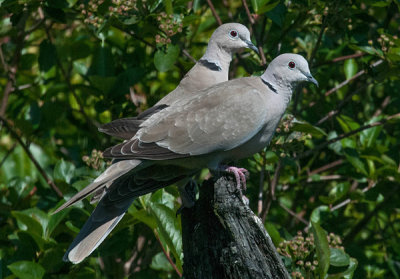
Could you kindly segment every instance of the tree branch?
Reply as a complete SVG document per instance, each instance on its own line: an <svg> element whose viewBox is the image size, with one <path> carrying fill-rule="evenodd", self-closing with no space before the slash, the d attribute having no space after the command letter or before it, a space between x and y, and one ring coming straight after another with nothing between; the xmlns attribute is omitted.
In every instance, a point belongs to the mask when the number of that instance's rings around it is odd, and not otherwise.
<svg viewBox="0 0 400 279"><path fill-rule="evenodd" d="M8 122L4 117L0 116L0 120L2 121L3 125L5 125L10 132L13 137L18 141L23 148L30 159L47 183L56 193L61 199L63 196L62 192L60 190L54 183L47 175L46 173L34 157L32 153L30 151L28 146L23 142L21 138L15 130L10 126Z"/></svg>
<svg viewBox="0 0 400 279"><path fill-rule="evenodd" d="M275 278L286 279L290 278L262 222L242 200L238 191L236 184L232 178L222 177L216 181L212 179L205 181L200 188L200 197L193 208L185 208L182 212L182 224L184 259L184 278L205 278L232 279L237 278L246 279L261 278L270 279Z"/></svg>

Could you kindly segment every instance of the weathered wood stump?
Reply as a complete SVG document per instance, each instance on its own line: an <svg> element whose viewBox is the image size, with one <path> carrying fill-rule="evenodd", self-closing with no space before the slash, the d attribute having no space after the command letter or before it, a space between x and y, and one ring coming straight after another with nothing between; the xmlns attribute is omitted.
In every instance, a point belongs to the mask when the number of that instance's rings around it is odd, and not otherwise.
<svg viewBox="0 0 400 279"><path fill-rule="evenodd" d="M248 279L290 278L271 240L260 219L241 200L235 183L231 178L221 177L216 182L212 179L205 181L200 188L200 197L193 208L183 210L182 215L183 245L184 255L183 276L187 279L218 279L233 278Z"/></svg>

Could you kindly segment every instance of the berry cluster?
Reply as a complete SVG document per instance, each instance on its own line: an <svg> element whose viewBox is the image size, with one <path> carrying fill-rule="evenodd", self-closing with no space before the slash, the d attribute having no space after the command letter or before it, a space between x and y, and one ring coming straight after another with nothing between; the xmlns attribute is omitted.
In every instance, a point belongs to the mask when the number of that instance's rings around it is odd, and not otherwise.
<svg viewBox="0 0 400 279"><path fill-rule="evenodd" d="M103 157L103 153L102 152L95 149L93 149L90 157L86 155L82 157L82 160L90 167L96 170L102 169L104 166L104 164L109 165L112 163L109 161L105 162Z"/></svg>
<svg viewBox="0 0 400 279"><path fill-rule="evenodd" d="M304 148L305 145L304 142L312 138L311 134L300 132L291 132L291 128L293 128L295 119L293 115L285 115L281 121L276 129L277 136L276 136L271 144L271 150L280 153L280 157L285 157L288 153L293 152L301 152Z"/></svg>
<svg viewBox="0 0 400 279"><path fill-rule="evenodd" d="M390 36L385 34L381 34L377 41L379 44L383 52L387 52L389 49L389 48L394 46L395 44L395 40L399 39L398 38L398 36L394 35L395 36ZM373 41L369 39L368 43L369 45L373 45Z"/></svg>
<svg viewBox="0 0 400 279"><path fill-rule="evenodd" d="M112 0L105 14L99 14L99 7L104 4L105 4L105 0L89 0L87 4L80 4L79 8L80 8L81 13L84 17L84 23L92 25L97 28L101 26L106 18L114 16L119 16L128 17L131 10L138 10L136 5L137 0Z"/></svg>
<svg viewBox="0 0 400 279"><path fill-rule="evenodd" d="M181 19L184 18L182 14L177 16L171 15L167 15L164 11L157 16L158 26L162 33L161 35L159 34L156 35L155 40L157 44L166 44L171 43L171 37L178 33L181 33L183 29L183 24L181 23Z"/></svg>
<svg viewBox="0 0 400 279"><path fill-rule="evenodd" d="M291 259L294 266L295 271L291 272L292 278L304 278L304 274L313 274L318 268L318 261L317 259L314 241L314 236L311 234L305 237L301 231L298 231L296 236L292 240L286 241L286 240L280 243L277 249L278 253L286 257ZM342 244L341 238L333 233L330 233L327 237L329 247L334 248L340 249L344 251L344 247L340 245Z"/></svg>

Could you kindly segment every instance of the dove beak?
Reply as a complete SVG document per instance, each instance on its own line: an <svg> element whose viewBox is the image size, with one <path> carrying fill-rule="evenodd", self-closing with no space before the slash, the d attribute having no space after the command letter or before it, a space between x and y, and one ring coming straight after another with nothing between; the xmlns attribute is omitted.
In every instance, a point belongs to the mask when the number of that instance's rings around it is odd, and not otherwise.
<svg viewBox="0 0 400 279"><path fill-rule="evenodd" d="M257 47L249 40L243 40L247 45L247 47L253 50L258 54L259 54L259 51Z"/></svg>
<svg viewBox="0 0 400 279"><path fill-rule="evenodd" d="M307 76L307 81L312 83L316 85L318 88L319 86L318 81L310 74L312 73L305 74L306 78Z"/></svg>

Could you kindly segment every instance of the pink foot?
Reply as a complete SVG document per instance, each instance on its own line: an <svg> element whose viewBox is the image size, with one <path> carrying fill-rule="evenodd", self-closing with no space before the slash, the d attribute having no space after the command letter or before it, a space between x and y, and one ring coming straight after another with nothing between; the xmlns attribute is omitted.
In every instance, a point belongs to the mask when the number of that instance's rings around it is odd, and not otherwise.
<svg viewBox="0 0 400 279"><path fill-rule="evenodd" d="M242 168L239 168L231 166L230 167L226 167L224 170L229 173L232 173L235 177L237 185L237 187L241 192L241 184L242 182L243 189L245 192L247 188L246 183L246 176L250 175L249 174L249 173L246 169Z"/></svg>

